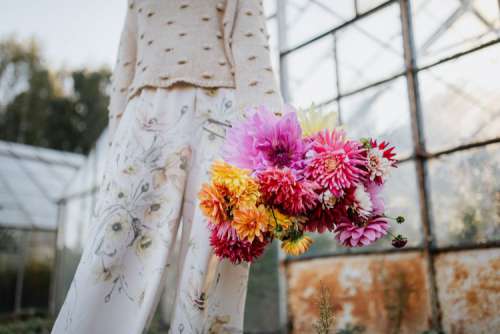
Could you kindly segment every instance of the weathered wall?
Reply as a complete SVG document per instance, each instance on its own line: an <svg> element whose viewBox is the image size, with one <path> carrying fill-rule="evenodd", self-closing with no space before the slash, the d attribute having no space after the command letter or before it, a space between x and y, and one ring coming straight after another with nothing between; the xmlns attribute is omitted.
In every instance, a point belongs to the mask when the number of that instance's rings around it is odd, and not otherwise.
<svg viewBox="0 0 500 334"><path fill-rule="evenodd" d="M441 304L443 327L447 334L463 334L500 333L500 249L491 249L487 250L481 250L454 252L447 253L440 255L436 258L436 274L439 299Z"/></svg>
<svg viewBox="0 0 500 334"><path fill-rule="evenodd" d="M428 329L431 313L428 277L423 256L418 251L387 255L351 256L343 256L291 262L287 264L288 296L288 314L293 333L314 333L313 324L318 319L318 309L317 305L320 283L329 289L336 319L336 330L351 328L350 333L419 334ZM447 252L435 256L436 279L443 327L446 334L471 334L500 333L500 249L489 249ZM356 324L362 331L351 331Z"/></svg>
<svg viewBox="0 0 500 334"><path fill-rule="evenodd" d="M418 333L427 329L430 315L430 307L427 278L424 259L419 253L401 253L403 254L338 257L293 262L288 265L288 308L290 320L293 327L293 333L313 333L313 324L318 316L317 300L320 283L329 288L336 319L336 328L341 330L357 324L365 328L364 333L384 334L397 333Z"/></svg>

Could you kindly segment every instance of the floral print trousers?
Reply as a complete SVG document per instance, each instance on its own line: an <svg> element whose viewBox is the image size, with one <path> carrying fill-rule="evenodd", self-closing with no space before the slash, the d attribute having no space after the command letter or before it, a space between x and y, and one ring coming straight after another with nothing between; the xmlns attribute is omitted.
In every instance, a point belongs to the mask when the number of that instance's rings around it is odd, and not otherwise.
<svg viewBox="0 0 500 334"><path fill-rule="evenodd" d="M146 89L130 100L113 136L90 232L81 260L63 306L56 321L52 333L90 334L143 333L151 320L164 287L173 298L170 320L170 333L242 333L243 318L249 267L246 263L236 265L217 259L211 250L207 224L198 207L197 194L202 183L208 180L210 165L218 157L226 126L219 122L230 122L239 117L234 108L234 90L229 88L206 89L192 86L177 85L166 89ZM176 275L175 286L164 285L167 275Z"/></svg>

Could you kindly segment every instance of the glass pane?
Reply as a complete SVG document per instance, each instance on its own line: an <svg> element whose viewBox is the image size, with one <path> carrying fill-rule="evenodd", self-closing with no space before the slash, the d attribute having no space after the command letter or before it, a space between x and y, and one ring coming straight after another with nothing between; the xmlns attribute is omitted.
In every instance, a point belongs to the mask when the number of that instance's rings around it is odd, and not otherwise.
<svg viewBox="0 0 500 334"><path fill-rule="evenodd" d="M319 34L329 30L337 26L354 17L355 13L353 0L338 0L334 1L322 0L310 1L312 0L289 0L283 1L284 13L286 22L285 43L284 47L287 48L297 45Z"/></svg>
<svg viewBox="0 0 500 334"><path fill-rule="evenodd" d="M340 89L341 93L348 92L386 78L392 75L403 71L404 66L401 33L401 20L398 6L392 5L374 14L362 19L340 31L337 35L337 55L339 63Z"/></svg>
<svg viewBox="0 0 500 334"><path fill-rule="evenodd" d="M500 80L494 79L494 73L500 73L500 45L495 45L474 53L424 71L420 72L419 77L421 97L423 108L424 130L428 151L434 152L463 144L497 137L500 133Z"/></svg>
<svg viewBox="0 0 500 334"><path fill-rule="evenodd" d="M374 87L357 94L341 99L341 118L350 137L358 139L364 137L373 137L388 141L397 147L398 158L406 157L410 155L412 151L412 143L406 79L400 78L385 84Z"/></svg>
<svg viewBox="0 0 500 334"><path fill-rule="evenodd" d="M335 68L334 63L332 37L330 35L317 41L286 56L285 60L285 64L287 72L287 84L291 102L296 107L309 107L312 102L317 104L321 103L336 96L335 81Z"/></svg>
<svg viewBox="0 0 500 334"><path fill-rule="evenodd" d="M386 0L355 0L357 1L358 11L360 13L362 13L372 9L388 1Z"/></svg>
<svg viewBox="0 0 500 334"><path fill-rule="evenodd" d="M470 49L487 41L497 39L500 26L500 17L498 0L476 0L470 1L454 0L442 1L412 0L415 40L419 64L424 64L433 62L459 52Z"/></svg>
<svg viewBox="0 0 500 334"><path fill-rule="evenodd" d="M419 209L418 190L416 180L415 166L413 162L409 161L402 164L392 171L392 174L385 186L383 194L386 210L386 214L391 217L401 215L406 218L406 222L400 225L391 222L392 227L391 232L396 235L401 233L408 238L408 242L407 247L419 246L422 240L420 210ZM315 233L313 236L314 242L309 251L304 255L307 257L324 254L339 253L346 253L373 250L391 249L392 248L390 235L384 238L367 247L353 248L347 248L339 245L335 238L333 233L325 233L320 235Z"/></svg>
<svg viewBox="0 0 500 334"><path fill-rule="evenodd" d="M27 257L25 264L23 287L22 304L22 309L28 309L47 310L49 303L49 293L54 263L55 241L55 232L31 232L30 240Z"/></svg>
<svg viewBox="0 0 500 334"><path fill-rule="evenodd" d="M0 227L0 309L0 313L9 313L14 311L14 307L17 275L20 258L20 252L23 247L23 232L19 230L8 229Z"/></svg>
<svg viewBox="0 0 500 334"><path fill-rule="evenodd" d="M432 212L434 224L434 233L436 237L438 246L442 246L462 244L473 244L500 239L500 144L493 144L481 148L473 149L443 156L429 162L429 174Z"/></svg>

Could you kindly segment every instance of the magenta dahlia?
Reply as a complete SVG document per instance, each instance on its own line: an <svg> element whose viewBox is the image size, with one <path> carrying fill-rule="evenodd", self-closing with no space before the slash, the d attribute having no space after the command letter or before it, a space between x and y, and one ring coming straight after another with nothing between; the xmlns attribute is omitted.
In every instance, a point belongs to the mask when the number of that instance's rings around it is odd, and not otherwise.
<svg viewBox="0 0 500 334"><path fill-rule="evenodd" d="M288 214L296 215L301 214L315 207L318 201L318 196L315 191L319 186L315 183L305 179L298 179L292 169L288 168L278 168L272 167L261 171L256 174L259 189L266 203L277 207Z"/></svg>
<svg viewBox="0 0 500 334"><path fill-rule="evenodd" d="M238 167L254 170L261 170L267 167L289 167L301 159L304 151L304 144L302 140L301 128L295 112L289 112L280 117L275 115L272 111L264 107L260 107L250 111L247 119L233 126L227 133L225 142L222 149L223 156L225 161Z"/></svg>
<svg viewBox="0 0 500 334"><path fill-rule="evenodd" d="M210 243L214 250L214 253L220 258L228 258L233 264L238 264L244 261L251 262L263 254L265 247L269 241L265 239L262 241L256 238L251 242L247 240L240 240L237 235L236 231L229 222L216 225L210 225L211 232L210 237Z"/></svg>
<svg viewBox="0 0 500 334"><path fill-rule="evenodd" d="M346 217L344 217L339 224L337 224L334 231L336 235L336 239L346 247L357 247L366 246L372 243L387 234L389 228L389 224L387 219L383 217L378 217L367 220L364 224L358 226L352 222Z"/></svg>
<svg viewBox="0 0 500 334"><path fill-rule="evenodd" d="M315 135L313 142L310 143L309 148L306 154L306 165L304 169L304 174L308 179L316 182L321 186L329 190L336 197L344 196L345 190L354 186L361 181L366 174L366 158L363 157L364 149L362 145L358 142L346 139L344 131L335 130L331 131L325 130Z"/></svg>

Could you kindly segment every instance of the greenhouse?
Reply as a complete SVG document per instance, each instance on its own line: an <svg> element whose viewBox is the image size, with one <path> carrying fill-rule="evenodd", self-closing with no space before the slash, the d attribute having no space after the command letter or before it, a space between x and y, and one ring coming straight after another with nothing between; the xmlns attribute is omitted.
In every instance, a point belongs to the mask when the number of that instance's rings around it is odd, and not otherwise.
<svg viewBox="0 0 500 334"><path fill-rule="evenodd" d="M0 142L0 277L1 313L17 313L48 312L55 262L55 249L60 199L67 184L86 159L81 155L6 142Z"/></svg>
<svg viewBox="0 0 500 334"><path fill-rule="evenodd" d="M285 101L299 108L309 108L313 102L323 112L337 112L339 124L354 137L375 137L390 141L398 147L398 164L384 190L385 205L388 212L405 217L405 223L394 227L391 233L404 235L409 240L405 248L392 248L390 235L369 247L347 248L337 244L334 233L312 234L314 242L308 252L299 256L286 256L276 240L261 259L252 264L245 313L245 333L314 333L320 313L318 304L325 287L329 292L335 321L331 333L500 333L500 135L500 81L491 73L500 73L500 2L496 0L448 1L418 0L365 0L333 1L311 0L264 0L271 55ZM107 130L102 133L89 154L85 156L8 142L0 142L0 304L2 314L37 313L57 314L64 301L86 242L108 151ZM166 289L163 293L151 325L151 333L167 333L175 291ZM172 270L165 279L170 286L175 286L175 274Z"/></svg>

